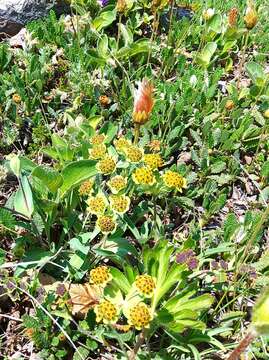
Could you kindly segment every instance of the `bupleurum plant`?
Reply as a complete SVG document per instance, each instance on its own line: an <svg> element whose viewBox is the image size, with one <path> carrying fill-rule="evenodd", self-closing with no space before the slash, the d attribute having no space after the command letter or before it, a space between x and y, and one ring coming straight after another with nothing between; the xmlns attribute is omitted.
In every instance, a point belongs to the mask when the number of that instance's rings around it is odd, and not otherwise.
<svg viewBox="0 0 269 360"><path fill-rule="evenodd" d="M96 133L90 138L89 159L96 160L96 170L98 174L95 180L88 180L80 186L79 192L83 197L87 205L86 211L90 214L97 216L96 223L96 228L102 233L107 235L112 234L119 228L124 228L124 215L132 210L132 200L136 200L140 195L147 194L155 199L169 193L182 193L187 186L187 181L178 171L169 169L166 164L160 151L160 143L156 140L151 142L149 146L142 146L138 143L141 127L148 122L154 105L153 86L148 80L144 79L139 85L135 93L133 115L134 130L132 134L125 135L123 134L116 136L112 142L108 140L108 137L102 133ZM90 195L86 198L87 193Z"/></svg>
<svg viewBox="0 0 269 360"><path fill-rule="evenodd" d="M140 268L141 272L136 268L126 263L121 270L112 266L100 265L89 271L89 282L92 286L99 287L99 297L96 303L92 304L88 309L94 311L97 324L108 326L120 331L137 331L143 333L143 340L148 339L156 332L159 327L163 327L170 331L178 333L189 327L193 329L205 329L205 324L198 319L202 311L208 309L215 299L209 294L205 294L195 297L196 290L190 286L186 286L186 281L190 272L188 266L184 263L179 263L173 246L169 246L168 241L161 241L153 248L145 247Z"/></svg>

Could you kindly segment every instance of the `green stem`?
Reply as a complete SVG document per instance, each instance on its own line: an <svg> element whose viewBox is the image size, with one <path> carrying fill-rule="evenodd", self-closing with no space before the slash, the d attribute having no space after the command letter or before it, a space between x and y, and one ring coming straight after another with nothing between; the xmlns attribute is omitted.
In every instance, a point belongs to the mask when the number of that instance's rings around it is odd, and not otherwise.
<svg viewBox="0 0 269 360"><path fill-rule="evenodd" d="M247 260L251 254L251 250L250 252L251 247L255 241L264 224L268 219L269 215L269 205L268 205L261 217L260 221L258 222L253 231L245 247L243 254L241 258L242 259L241 261L239 260L237 264L237 268L235 276L235 280L236 280L240 267L244 262L245 264Z"/></svg>
<svg viewBox="0 0 269 360"><path fill-rule="evenodd" d="M154 16L153 23L152 31L150 39L150 44L147 60L147 67L148 67L151 56L153 43L154 39L155 29L156 28L155 24L157 17L157 10L155 10L153 16Z"/></svg>
<svg viewBox="0 0 269 360"><path fill-rule="evenodd" d="M241 60L239 64L239 71L237 85L238 90L239 88L242 75L243 68L245 63L245 60L246 50L249 38L249 32L248 30L245 37L245 41L244 43L242 52L242 56Z"/></svg>
<svg viewBox="0 0 269 360"><path fill-rule="evenodd" d="M157 233L157 197L155 194L153 198L154 210L154 228L153 226L154 231L155 235L154 233L155 237Z"/></svg>
<svg viewBox="0 0 269 360"><path fill-rule="evenodd" d="M122 15L120 12L118 26L117 41L117 51L119 46L120 32L120 26L122 22Z"/></svg>
<svg viewBox="0 0 269 360"><path fill-rule="evenodd" d="M138 143L140 132L140 124L135 124L134 135L135 135L134 138L134 144L137 145Z"/></svg>

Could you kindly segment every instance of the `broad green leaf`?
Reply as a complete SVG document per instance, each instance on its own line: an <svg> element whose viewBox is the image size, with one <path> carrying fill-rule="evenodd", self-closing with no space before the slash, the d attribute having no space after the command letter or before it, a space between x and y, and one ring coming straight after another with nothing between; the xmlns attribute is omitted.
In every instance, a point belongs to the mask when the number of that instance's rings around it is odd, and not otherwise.
<svg viewBox="0 0 269 360"><path fill-rule="evenodd" d="M13 156L10 161L10 164L9 164L12 171L17 177L19 177L21 172L21 164L19 156Z"/></svg>
<svg viewBox="0 0 269 360"><path fill-rule="evenodd" d="M221 33L222 29L222 18L220 14L215 14L208 22L208 26L210 30L214 31L216 33Z"/></svg>
<svg viewBox="0 0 269 360"><path fill-rule="evenodd" d="M208 67L213 56L217 49L217 43L215 42L210 42L206 44L206 45L198 56L197 59L198 63L204 67Z"/></svg>
<svg viewBox="0 0 269 360"><path fill-rule="evenodd" d="M96 175L97 173L96 166L96 162L91 160L81 160L79 161L73 162L69 164L64 168L62 172L63 182L62 186L60 188L61 197L64 197L67 193L70 190L77 186L82 182Z"/></svg>
<svg viewBox="0 0 269 360"><path fill-rule="evenodd" d="M104 28L112 24L116 19L116 10L112 10L114 11L105 11L103 12L97 17L92 21L92 26L94 29L99 31Z"/></svg>
<svg viewBox="0 0 269 360"><path fill-rule="evenodd" d="M254 83L256 85L259 87L260 87L264 86L266 82L267 76L265 72L263 67L259 64L254 62L251 62L246 65L246 71L248 75Z"/></svg>
<svg viewBox="0 0 269 360"><path fill-rule="evenodd" d="M170 290L173 285L177 283L179 286L180 284L182 279L183 271L186 270L186 265L181 265L174 263L170 269L168 270L166 278L163 279L163 282L160 281L160 275L162 275L161 271L159 276L159 274L158 274L156 290L155 289L154 302L157 304L164 295Z"/></svg>
<svg viewBox="0 0 269 360"><path fill-rule="evenodd" d="M131 30L125 25L121 23L120 25L119 23L120 31L120 32L123 38L124 42L124 46L127 47L133 43L133 35Z"/></svg>
<svg viewBox="0 0 269 360"><path fill-rule="evenodd" d="M101 57L105 58L108 54L108 38L106 34L103 34L101 38L99 39L97 47L98 49L98 53Z"/></svg>
<svg viewBox="0 0 269 360"><path fill-rule="evenodd" d="M19 181L20 182L20 186L16 193L14 201L14 208L17 212L21 213L30 219L31 218L34 211L33 197L31 188L27 177L26 176L22 176Z"/></svg>
<svg viewBox="0 0 269 360"><path fill-rule="evenodd" d="M32 176L36 177L41 180L41 181L52 193L56 192L63 182L63 179L61 175L55 170L49 167L42 166L40 165L35 168L32 173Z"/></svg>
<svg viewBox="0 0 269 360"><path fill-rule="evenodd" d="M131 46L121 48L118 52L117 54L117 58L120 59L126 58L127 57L131 57L141 53L146 53L148 52L150 48L150 44L149 40L141 39L142 40L138 40L130 45Z"/></svg>
<svg viewBox="0 0 269 360"><path fill-rule="evenodd" d="M121 271L116 268L112 267L110 267L110 272L112 276L113 280L122 291L126 294L130 291L131 287L131 286L127 279Z"/></svg>

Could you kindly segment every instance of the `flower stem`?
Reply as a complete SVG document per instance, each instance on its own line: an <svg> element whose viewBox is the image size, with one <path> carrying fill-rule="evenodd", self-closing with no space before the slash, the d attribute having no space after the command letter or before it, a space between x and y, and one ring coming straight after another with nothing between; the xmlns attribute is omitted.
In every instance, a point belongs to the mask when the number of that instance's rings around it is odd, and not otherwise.
<svg viewBox="0 0 269 360"><path fill-rule="evenodd" d="M248 332L238 345L229 356L227 359L228 360L238 360L240 356L247 348L252 342L255 338L256 338L257 334L254 329L253 331Z"/></svg>
<svg viewBox="0 0 269 360"><path fill-rule="evenodd" d="M119 47L120 32L120 28L122 21L122 15L120 12L118 26L117 41L117 51Z"/></svg>
<svg viewBox="0 0 269 360"><path fill-rule="evenodd" d="M137 145L139 139L140 131L140 124L135 124L134 135L135 135L134 140L134 144Z"/></svg>
<svg viewBox="0 0 269 360"><path fill-rule="evenodd" d="M128 360L135 360L136 358L136 356L140 348L143 344L145 340L145 330L144 327L139 335L136 343L133 350L131 352L128 357Z"/></svg>
<svg viewBox="0 0 269 360"><path fill-rule="evenodd" d="M248 30L245 36L245 40L242 51L242 56L241 60L239 64L239 71L237 83L237 87L239 90L241 78L242 77L242 73L245 62L246 49L247 47L249 36L249 32Z"/></svg>

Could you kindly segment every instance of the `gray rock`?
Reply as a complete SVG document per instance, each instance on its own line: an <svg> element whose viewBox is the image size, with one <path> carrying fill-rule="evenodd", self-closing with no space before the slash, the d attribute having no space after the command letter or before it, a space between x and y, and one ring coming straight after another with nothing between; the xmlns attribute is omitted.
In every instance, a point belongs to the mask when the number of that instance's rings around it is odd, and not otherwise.
<svg viewBox="0 0 269 360"><path fill-rule="evenodd" d="M33 20L46 16L51 9L54 9L57 15L68 12L69 8L67 0L0 0L0 38L12 36L16 35L24 25Z"/></svg>

